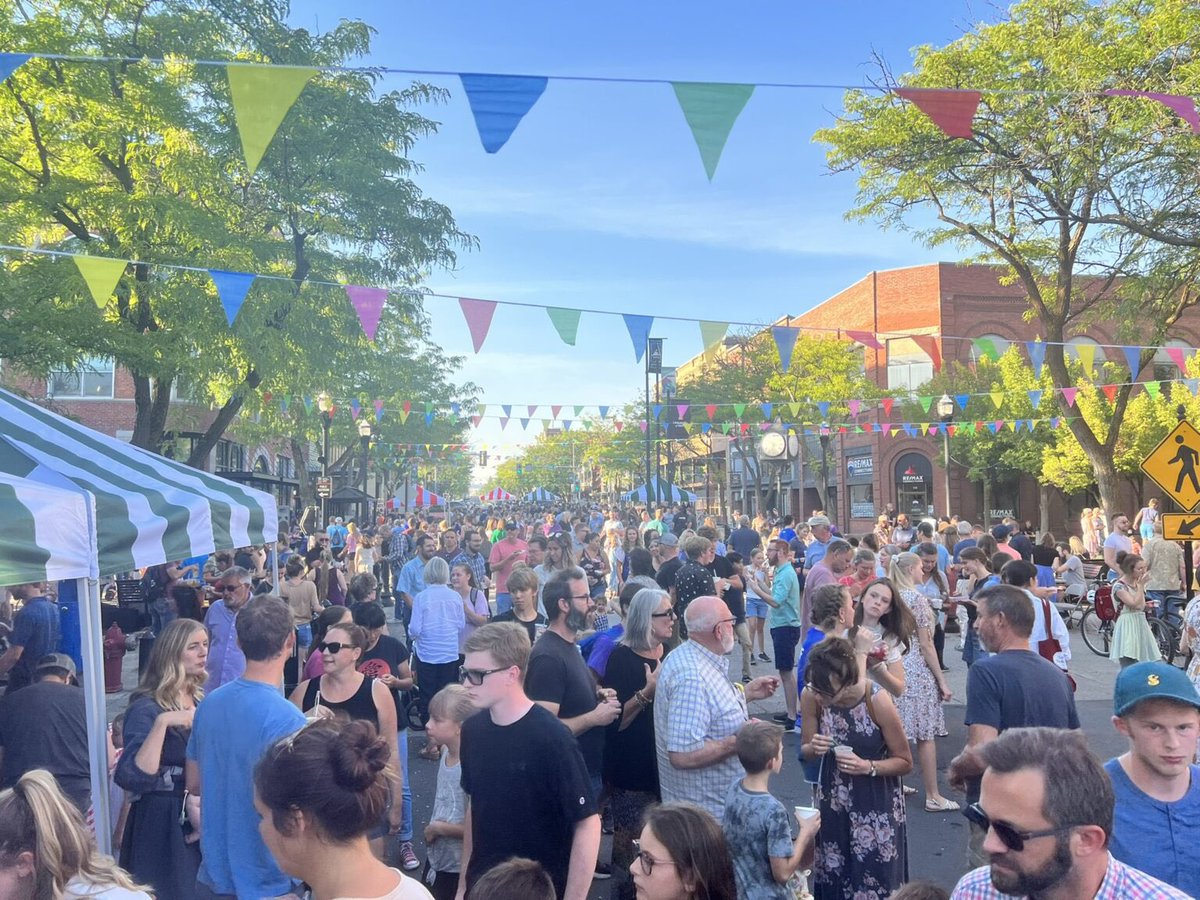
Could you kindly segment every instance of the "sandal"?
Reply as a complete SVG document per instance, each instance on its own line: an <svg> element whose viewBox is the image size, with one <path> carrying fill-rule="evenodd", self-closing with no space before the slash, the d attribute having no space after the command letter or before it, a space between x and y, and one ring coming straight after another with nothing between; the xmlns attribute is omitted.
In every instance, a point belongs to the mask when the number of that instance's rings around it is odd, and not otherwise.
<svg viewBox="0 0 1200 900"><path fill-rule="evenodd" d="M925 805L925 811L933 813L946 812L951 812L960 810L960 804L955 801L944 798L940 804L931 800L926 800Z"/></svg>
<svg viewBox="0 0 1200 900"><path fill-rule="evenodd" d="M903 795L908 796L917 794L917 789L903 784L902 789Z"/></svg>

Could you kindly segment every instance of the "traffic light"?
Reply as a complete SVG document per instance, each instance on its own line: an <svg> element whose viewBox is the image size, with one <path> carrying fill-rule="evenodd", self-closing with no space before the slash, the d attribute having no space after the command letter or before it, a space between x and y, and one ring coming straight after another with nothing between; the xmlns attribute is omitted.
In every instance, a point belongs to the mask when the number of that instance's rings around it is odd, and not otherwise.
<svg viewBox="0 0 1200 900"><path fill-rule="evenodd" d="M519 477L523 474L523 466L522 464L518 464L516 468L516 472Z"/></svg>

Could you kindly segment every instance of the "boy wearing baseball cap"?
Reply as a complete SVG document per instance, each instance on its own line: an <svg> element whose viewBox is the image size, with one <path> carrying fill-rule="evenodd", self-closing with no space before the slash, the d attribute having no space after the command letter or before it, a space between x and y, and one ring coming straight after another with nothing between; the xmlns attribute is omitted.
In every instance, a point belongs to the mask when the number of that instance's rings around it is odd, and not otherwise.
<svg viewBox="0 0 1200 900"><path fill-rule="evenodd" d="M1200 866L1196 862L1195 849L1200 843L1200 766L1194 765L1200 733L1200 694L1183 671L1160 661L1138 663L1121 670L1114 689L1114 727L1129 740L1129 751L1104 765L1114 786L1115 798L1114 826L1109 849L1113 856L1191 895L1200 897Z"/></svg>

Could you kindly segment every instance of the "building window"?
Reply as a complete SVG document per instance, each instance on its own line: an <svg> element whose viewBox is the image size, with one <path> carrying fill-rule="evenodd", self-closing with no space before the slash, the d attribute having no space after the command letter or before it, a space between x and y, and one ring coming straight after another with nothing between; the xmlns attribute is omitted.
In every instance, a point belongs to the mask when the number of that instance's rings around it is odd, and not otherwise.
<svg viewBox="0 0 1200 900"><path fill-rule="evenodd" d="M271 475L271 466L268 458L265 453L256 455L253 471L258 474L262 474Z"/></svg>
<svg viewBox="0 0 1200 900"><path fill-rule="evenodd" d="M76 368L52 372L47 381L47 394L48 398L71 399L111 399L114 395L114 366L112 360L100 357L84 357Z"/></svg>
<svg viewBox="0 0 1200 900"><path fill-rule="evenodd" d="M1008 339L993 333L978 335L971 343L970 352L971 362L976 363L982 358L990 358L986 344L989 342L996 352L996 358L1002 357L1007 351L1011 343ZM983 353L977 341L983 344Z"/></svg>
<svg viewBox="0 0 1200 900"><path fill-rule="evenodd" d="M850 515L852 519L872 519L876 516L873 495L873 484L856 485L852 484L847 486L850 508Z"/></svg>
<svg viewBox="0 0 1200 900"><path fill-rule="evenodd" d="M280 478L295 478L296 472L294 461L289 457L281 456L277 458L277 473Z"/></svg>
<svg viewBox="0 0 1200 900"><path fill-rule="evenodd" d="M932 379L934 373L931 359L909 339L894 339L888 341L887 360L887 370L888 388L894 390L903 390L914 395L918 388Z"/></svg>
<svg viewBox="0 0 1200 900"><path fill-rule="evenodd" d="M215 472L246 472L246 446L230 441L220 440L217 445L216 452L216 461Z"/></svg>
<svg viewBox="0 0 1200 900"><path fill-rule="evenodd" d="M1187 341L1176 339L1171 339L1158 349L1153 359L1153 379L1160 381L1172 381L1184 377L1186 373L1182 372L1168 353L1167 349L1178 350L1182 351L1185 361L1191 357L1194 351Z"/></svg>

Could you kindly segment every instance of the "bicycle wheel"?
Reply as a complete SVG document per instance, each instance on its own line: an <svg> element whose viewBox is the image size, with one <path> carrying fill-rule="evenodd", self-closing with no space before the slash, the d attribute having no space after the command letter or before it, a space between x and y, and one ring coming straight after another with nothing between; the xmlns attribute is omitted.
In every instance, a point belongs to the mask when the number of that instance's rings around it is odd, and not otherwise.
<svg viewBox="0 0 1200 900"><path fill-rule="evenodd" d="M1112 628L1112 623L1100 620L1094 609L1087 609L1080 620L1080 634L1088 648L1097 655L1108 656L1110 647Z"/></svg>
<svg viewBox="0 0 1200 900"><path fill-rule="evenodd" d="M1169 664L1173 663L1179 636L1173 626L1159 618L1149 617L1148 621L1152 632L1158 645L1162 659Z"/></svg>

